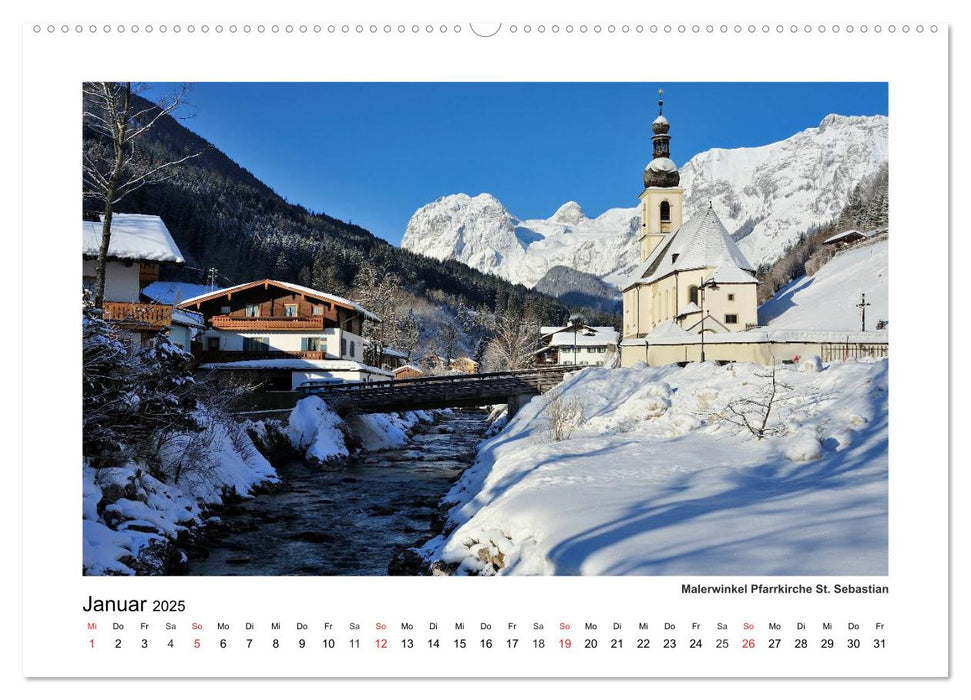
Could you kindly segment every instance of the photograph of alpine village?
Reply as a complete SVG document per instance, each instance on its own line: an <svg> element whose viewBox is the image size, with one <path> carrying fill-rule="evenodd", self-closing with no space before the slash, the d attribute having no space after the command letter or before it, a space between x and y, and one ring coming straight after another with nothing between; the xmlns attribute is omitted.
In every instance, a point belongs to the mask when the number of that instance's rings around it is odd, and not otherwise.
<svg viewBox="0 0 971 700"><path fill-rule="evenodd" d="M79 86L81 107L82 569L85 575L285 576L728 575L887 575L888 567L889 220L887 83L657 83L648 75L639 83L92 83Z"/></svg>

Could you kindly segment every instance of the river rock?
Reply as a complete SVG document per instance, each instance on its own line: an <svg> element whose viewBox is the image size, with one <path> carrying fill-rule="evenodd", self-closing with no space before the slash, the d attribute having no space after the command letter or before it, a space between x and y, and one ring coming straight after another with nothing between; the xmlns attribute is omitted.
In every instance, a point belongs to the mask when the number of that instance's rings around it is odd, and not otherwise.
<svg viewBox="0 0 971 700"><path fill-rule="evenodd" d="M431 574L434 576L454 576L457 569L457 564L450 564L442 560L436 560L431 566Z"/></svg>
<svg viewBox="0 0 971 700"><path fill-rule="evenodd" d="M400 550L396 553L388 567L388 574L394 576L406 576L425 575L427 570L424 560L418 552L411 548Z"/></svg>

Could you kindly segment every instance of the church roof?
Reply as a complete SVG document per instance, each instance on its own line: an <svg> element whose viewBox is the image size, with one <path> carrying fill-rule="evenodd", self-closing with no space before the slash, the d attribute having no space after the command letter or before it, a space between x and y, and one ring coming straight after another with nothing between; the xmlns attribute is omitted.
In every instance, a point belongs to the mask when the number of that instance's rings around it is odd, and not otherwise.
<svg viewBox="0 0 971 700"><path fill-rule="evenodd" d="M706 280L716 283L742 283L757 282L757 279L751 274L742 269L731 260L727 260L717 267Z"/></svg>
<svg viewBox="0 0 971 700"><path fill-rule="evenodd" d="M686 222L673 234L669 235L657 245L648 258L636 268L624 288L628 288L638 283L650 283L674 273L706 268L723 268L723 275L727 278L715 280L727 282L733 281L746 282L757 281L750 275L745 279L738 273L752 273L755 269L747 260L712 208L709 207Z"/></svg>
<svg viewBox="0 0 971 700"><path fill-rule="evenodd" d="M680 310L678 314L679 317L702 312L698 305L691 301Z"/></svg>

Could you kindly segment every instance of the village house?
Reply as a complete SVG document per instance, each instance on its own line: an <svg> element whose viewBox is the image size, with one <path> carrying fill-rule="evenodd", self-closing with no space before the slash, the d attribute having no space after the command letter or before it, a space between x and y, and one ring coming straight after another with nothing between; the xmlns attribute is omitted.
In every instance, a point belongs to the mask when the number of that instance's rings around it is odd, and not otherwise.
<svg viewBox="0 0 971 700"><path fill-rule="evenodd" d="M854 229L850 229L836 234L824 240L822 244L841 249L863 241L872 239L887 233L888 228L879 228L867 231L861 231Z"/></svg>
<svg viewBox="0 0 971 700"><path fill-rule="evenodd" d="M425 372L418 366L411 364L405 364L393 370L393 376L395 380L419 378L425 376Z"/></svg>
<svg viewBox="0 0 971 700"><path fill-rule="evenodd" d="M167 334L172 342L189 351L195 333L202 329L201 317L188 313L174 311L172 305L157 302L144 294L145 288L159 280L161 263L183 264L184 259L161 217L150 215L117 213L112 216L111 235L105 271L104 318L121 329L123 336L135 342L144 343L161 334ZM102 221L99 214L82 219L82 283L85 290L93 297L96 281L96 269L102 235Z"/></svg>
<svg viewBox="0 0 971 700"><path fill-rule="evenodd" d="M471 358L467 357L458 357L447 359L441 356L433 354L423 356L418 363L419 368L426 374L443 374L447 373L460 374L474 374L479 372L479 363Z"/></svg>
<svg viewBox="0 0 971 700"><path fill-rule="evenodd" d="M366 337L363 342L364 350L363 355L365 362L386 370L392 371L404 365L408 360L408 353L389 346L385 346Z"/></svg>
<svg viewBox="0 0 971 700"><path fill-rule="evenodd" d="M617 353L619 334L613 327L591 326L580 324L576 326L554 326L541 328L540 348L534 354L534 365L539 366L562 365L602 366Z"/></svg>
<svg viewBox="0 0 971 700"><path fill-rule="evenodd" d="M390 371L364 364L363 321L381 322L378 316L350 300L291 283L264 279L210 292L184 300L177 309L199 312L204 319L205 327L198 352L200 369L225 371L253 381L268 389L292 390L309 381L387 381L393 377Z"/></svg>

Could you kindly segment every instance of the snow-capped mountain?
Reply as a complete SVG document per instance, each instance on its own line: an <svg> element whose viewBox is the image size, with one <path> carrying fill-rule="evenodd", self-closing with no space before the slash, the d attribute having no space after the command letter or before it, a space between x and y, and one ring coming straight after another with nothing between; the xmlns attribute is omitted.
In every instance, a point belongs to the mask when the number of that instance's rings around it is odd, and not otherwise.
<svg viewBox="0 0 971 700"><path fill-rule="evenodd" d="M863 117L827 115L817 127L804 130L785 140L757 148L712 149L697 155L681 168L681 186L685 189L686 217L708 205L709 199L728 230L732 232L749 261L755 265L776 260L805 230L831 222L843 208L853 187L888 160L888 119L884 116Z"/></svg>
<svg viewBox="0 0 971 700"><path fill-rule="evenodd" d="M521 220L513 215L491 194L480 194L473 197L466 194L455 194L443 197L421 208L411 217L402 241L402 248L441 260L455 259L483 272L496 274L513 282L532 287L550 268L560 265L586 272L608 280L621 277L631 269L640 219L636 209L610 209L595 219L588 218L576 202L566 202L548 219Z"/></svg>
<svg viewBox="0 0 971 700"><path fill-rule="evenodd" d="M829 115L815 128L806 129L783 141L755 148L714 149L698 154L681 168L681 185L685 190L686 217L711 204L734 236L753 265L776 260L801 234L838 216L854 186L888 160L888 121L885 116L855 117ZM637 232L641 223L638 207L610 209L594 219L586 216L577 202L566 202L550 218L520 220L491 195L453 194L421 207L409 220L401 247L439 260L456 259L484 272L494 273L513 282L533 286L551 267L562 265L593 274L614 285L623 282L637 263Z"/></svg>

